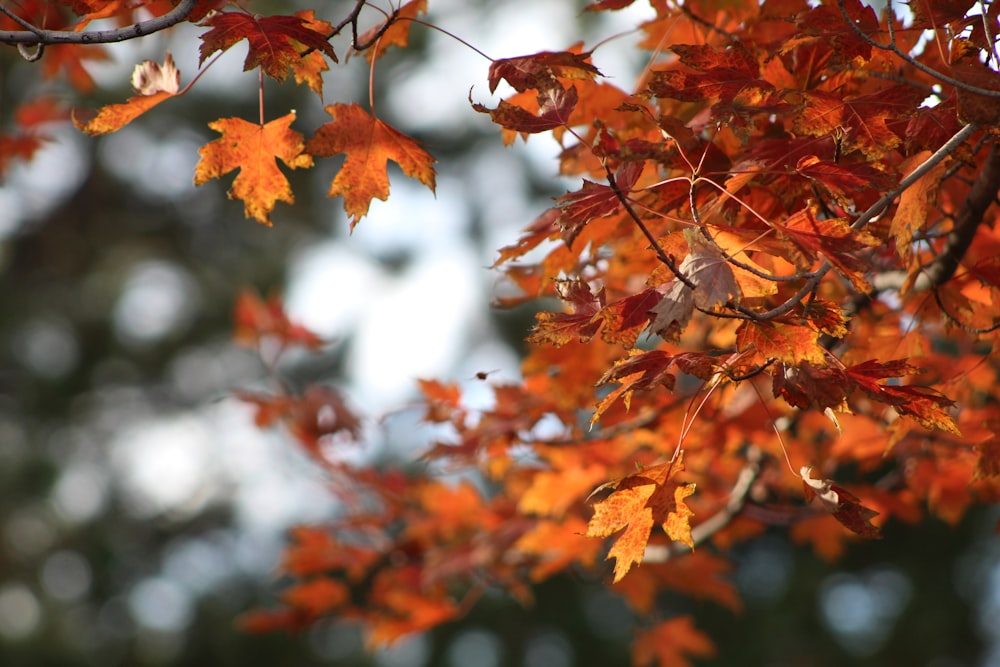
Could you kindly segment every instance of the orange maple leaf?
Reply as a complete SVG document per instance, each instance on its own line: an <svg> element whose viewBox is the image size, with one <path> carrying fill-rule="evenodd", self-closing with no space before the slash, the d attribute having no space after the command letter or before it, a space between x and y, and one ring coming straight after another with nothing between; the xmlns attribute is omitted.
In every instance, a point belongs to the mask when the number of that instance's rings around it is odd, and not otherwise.
<svg viewBox="0 0 1000 667"><path fill-rule="evenodd" d="M640 666L650 665L655 662L661 667L687 667L691 664L686 655L704 658L712 657L715 653L715 648L709 637L695 627L690 616L680 616L660 623L650 629L640 631L632 648L633 663Z"/></svg>
<svg viewBox="0 0 1000 667"><path fill-rule="evenodd" d="M641 562L653 525L659 523L670 538L694 549L689 520L693 513L683 501L695 491L695 485L672 482L673 478L684 469L682 452L674 461L647 467L638 472L599 488L611 487L615 489L609 497L595 504L595 513L588 525L587 535L591 537L605 537L624 529L609 552L608 558L615 557L614 582L619 582L633 565Z"/></svg>
<svg viewBox="0 0 1000 667"><path fill-rule="evenodd" d="M328 157L340 153L346 153L346 160L332 183L328 193L329 197L344 196L345 211L352 217L351 228L368 212L372 199L387 200L390 188L386 167L389 160L396 162L407 176L415 178L434 191L435 183L434 158L420 147L416 141L369 114L357 104L334 104L326 107L326 111L333 117L333 121L324 124L306 144L306 152L315 157Z"/></svg>
<svg viewBox="0 0 1000 667"><path fill-rule="evenodd" d="M357 42L362 45L371 43L380 30L384 30L375 48L370 48L365 51L365 58L370 62L385 54L389 46L407 47L409 38L409 32L414 20L421 13L427 13L427 0L412 0L402 6L387 20L392 22L388 27L384 29L385 23L372 28L359 36Z"/></svg>
<svg viewBox="0 0 1000 667"><path fill-rule="evenodd" d="M230 198L242 200L245 206L245 215L271 226L269 216L278 200L294 204L294 198L288 181L277 165L277 157L291 168L310 167L313 163L312 157L303 151L303 136L289 128L296 116L294 112L263 125L248 122L238 118L221 119L208 125L223 136L198 150L201 157L195 171L195 184L200 185L236 169L240 170L228 194Z"/></svg>
<svg viewBox="0 0 1000 667"><path fill-rule="evenodd" d="M107 105L96 112L74 110L72 116L74 124L83 132L93 135L100 135L116 131L167 99L178 94L180 74L174 63L171 54L167 52L162 66L154 61L144 61L135 67L131 80L133 87L138 94L124 103Z"/></svg>

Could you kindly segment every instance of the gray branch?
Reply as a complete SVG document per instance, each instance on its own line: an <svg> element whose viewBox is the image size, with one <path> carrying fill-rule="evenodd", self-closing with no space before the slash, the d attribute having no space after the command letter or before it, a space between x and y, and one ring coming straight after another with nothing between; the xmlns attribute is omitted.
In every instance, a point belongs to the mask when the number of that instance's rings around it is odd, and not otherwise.
<svg viewBox="0 0 1000 667"><path fill-rule="evenodd" d="M166 14L122 28L105 30L85 31L72 31L48 30L35 27L23 21L17 21L29 29L21 31L0 31L0 43L28 46L59 44L90 44L115 43L138 38L166 29L186 19L196 5L196 0L181 0L177 6ZM4 14L11 15L9 11L0 7Z"/></svg>
<svg viewBox="0 0 1000 667"><path fill-rule="evenodd" d="M1000 145L994 143L986 160L955 219L952 229L947 236L941 254L933 261L923 268L914 281L911 290L917 292L927 291L944 284L953 276L966 252L970 246L977 230L988 208L994 201L1000 188ZM905 271L892 271L874 277L873 284L876 291L903 289L907 275Z"/></svg>

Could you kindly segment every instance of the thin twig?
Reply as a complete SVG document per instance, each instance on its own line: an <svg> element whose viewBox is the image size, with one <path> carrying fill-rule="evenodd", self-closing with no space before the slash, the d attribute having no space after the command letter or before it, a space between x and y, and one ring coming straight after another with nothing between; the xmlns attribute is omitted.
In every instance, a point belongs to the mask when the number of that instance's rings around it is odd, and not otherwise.
<svg viewBox="0 0 1000 667"><path fill-rule="evenodd" d="M894 188L877 201L851 224L851 228L857 230L861 229L882 212L903 192L953 152L979 128L976 124L969 124L962 128L934 153L909 174ZM755 319L762 321L771 320L786 314L795 308L807 295L813 291L833 265L825 258L822 264L798 292L783 303L770 310L755 314Z"/></svg>
<svg viewBox="0 0 1000 667"><path fill-rule="evenodd" d="M940 81L971 93L994 98L1000 98L1000 90L992 90L983 88L966 83L923 64L899 48L895 43L894 36L890 44L883 44L874 39L858 27L850 17L845 4L845 0L838 0L837 4L845 21L861 39L876 48L893 53L909 64ZM892 25L890 16L890 26Z"/></svg>

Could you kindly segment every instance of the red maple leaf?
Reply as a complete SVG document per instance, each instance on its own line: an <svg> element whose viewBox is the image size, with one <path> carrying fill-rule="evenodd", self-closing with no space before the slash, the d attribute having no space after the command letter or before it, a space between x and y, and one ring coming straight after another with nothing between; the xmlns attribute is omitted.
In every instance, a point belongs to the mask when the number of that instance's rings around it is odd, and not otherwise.
<svg viewBox="0 0 1000 667"><path fill-rule="evenodd" d="M215 52L227 50L240 41L247 40L249 49L244 65L244 72L260 66L267 75L281 82L286 78L291 67L302 59L302 52L308 49L320 50L336 62L336 56L329 40L329 35L319 32L310 25L310 21L298 16L280 16L260 17L244 12L219 12L206 19L201 25L210 26L212 30L201 35L200 60L201 64Z"/></svg>
<svg viewBox="0 0 1000 667"><path fill-rule="evenodd" d="M557 78L584 79L592 79L600 74L599 70L589 61L591 53L555 52L546 51L526 56L496 60L490 65L488 77L491 93L495 91L501 80L506 80L516 91L521 92L531 89L540 89L552 86Z"/></svg>

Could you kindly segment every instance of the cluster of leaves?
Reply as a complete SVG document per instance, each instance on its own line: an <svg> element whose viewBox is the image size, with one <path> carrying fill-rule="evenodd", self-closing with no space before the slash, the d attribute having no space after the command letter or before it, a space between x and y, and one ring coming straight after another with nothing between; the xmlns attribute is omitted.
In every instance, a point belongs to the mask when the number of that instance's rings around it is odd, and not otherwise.
<svg viewBox="0 0 1000 667"><path fill-rule="evenodd" d="M505 143L545 132L561 143L560 173L583 180L528 226L521 240L501 250L496 266L519 292L506 306L549 296L562 306L538 315L518 384L493 384L494 408L468 410L459 384L422 380L424 420L450 431L423 454L427 465L409 469L356 468L338 451L362 436L361 421L334 388L242 395L256 406L260 426L283 422L327 473L350 514L293 532L282 569L292 580L280 609L248 615L249 628L301 627L331 612L363 621L375 643L429 628L460 615L485 588L498 587L529 601L530 584L571 568L602 568L602 555L614 560L609 585L651 620L659 591L672 590L738 610L742 602L726 576L725 550L776 525L831 560L853 539L878 537L884 521L918 522L928 513L956 522L970 505L1000 499L995 302L1000 294L996 194L1000 185L998 2L919 0L905 20L892 7L882 16L856 0L673 3L654 0L655 17L636 28L649 62L631 89L604 78L583 46L493 61L487 76L492 91L505 81L515 93L495 106L471 105L501 127ZM210 124L222 137L202 148L196 183L239 171L230 193L261 223L292 193L276 159L295 169L340 152L348 157L330 188L356 224L372 199L387 197L386 159L433 188L432 158L413 141L352 103L327 106L333 120L307 139L290 128L294 115L256 123L230 117ZM319 74L336 58L328 39L356 23L363 1L337 26L308 13L263 19L240 11L206 12L213 3L199 3L203 61L243 40L250 46L245 68L319 89ZM179 93L179 77L170 60L140 66L133 81L139 96L74 120L87 133L110 132ZM636 664L685 665L689 656L710 656L713 643L684 616L651 622L633 644ZM315 348L321 341L284 318L279 302L247 294L237 308L240 341ZM356 49L406 43L406 31L423 2L411 2L353 44ZM101 11L121 16L118 2L73 2L84 23ZM633 2L604 0L587 9L612 12ZM464 472L460 484L432 472Z"/></svg>

